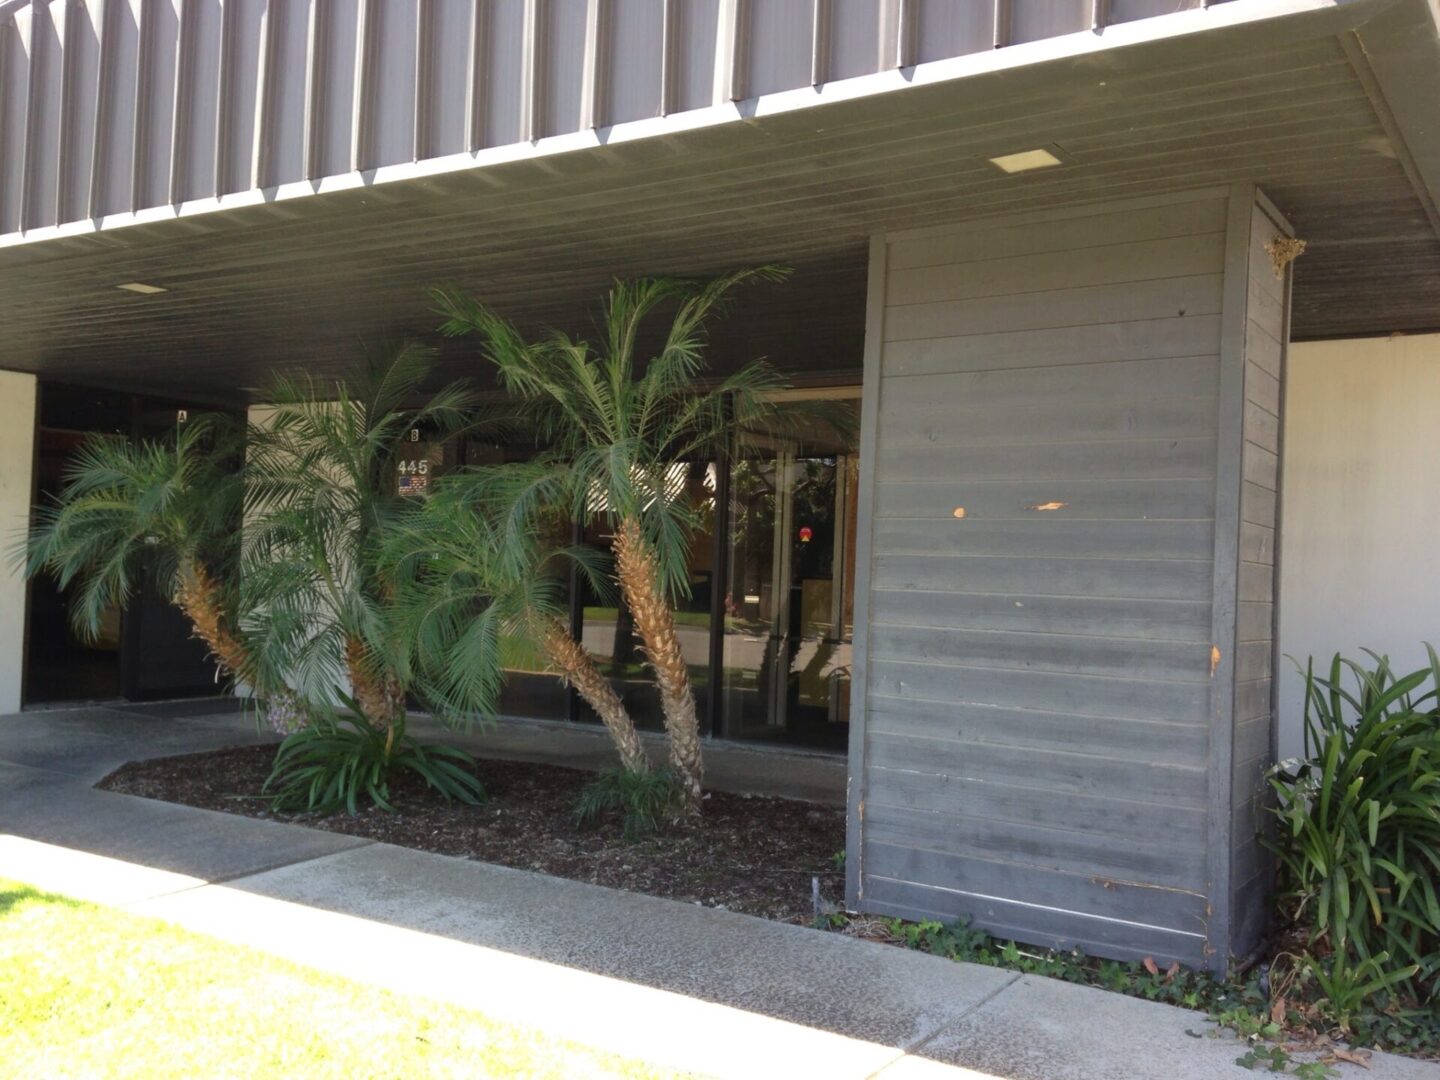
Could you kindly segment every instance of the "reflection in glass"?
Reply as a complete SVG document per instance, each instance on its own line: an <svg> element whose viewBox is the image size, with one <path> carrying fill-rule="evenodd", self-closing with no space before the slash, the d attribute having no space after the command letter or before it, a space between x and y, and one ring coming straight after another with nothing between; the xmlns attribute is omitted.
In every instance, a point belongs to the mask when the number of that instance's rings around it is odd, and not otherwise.
<svg viewBox="0 0 1440 1080"><path fill-rule="evenodd" d="M723 654L723 731L726 737L780 741L840 750L848 738L854 594L855 499L859 472L854 454L834 440L808 439L805 444L783 445L736 461L731 472L728 578Z"/></svg>
<svg viewBox="0 0 1440 1080"><path fill-rule="evenodd" d="M846 437L818 434L818 422L796 437L731 457L723 537L716 537L719 467L708 460L675 464L667 481L672 494L694 508L699 523L690 545L687 595L677 599L676 630L689 668L703 727L721 738L771 741L837 750L846 748L850 708L858 458ZM664 729L659 696L627 607L618 596L602 600L581 579L574 582L581 641L613 684L638 728ZM598 720L522 641L504 641L508 676L500 705L503 714L536 718ZM521 459L526 449L469 446L470 463ZM601 507L580 539L604 551L612 539ZM570 524L556 520L556 545L568 543ZM723 636L712 658L712 627L723 627ZM712 698L712 659L719 687Z"/></svg>

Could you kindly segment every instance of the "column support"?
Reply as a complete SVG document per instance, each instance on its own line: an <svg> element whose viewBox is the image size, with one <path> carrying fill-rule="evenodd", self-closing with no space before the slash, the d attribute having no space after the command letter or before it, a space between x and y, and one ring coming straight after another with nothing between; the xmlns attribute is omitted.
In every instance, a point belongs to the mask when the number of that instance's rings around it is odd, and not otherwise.
<svg viewBox="0 0 1440 1080"><path fill-rule="evenodd" d="M35 448L37 425L37 378L33 374L0 370L0 490L0 530L9 545L18 541L28 527L35 494ZM28 585L22 570L7 556L0 565L0 714L18 713L23 701L28 615Z"/></svg>

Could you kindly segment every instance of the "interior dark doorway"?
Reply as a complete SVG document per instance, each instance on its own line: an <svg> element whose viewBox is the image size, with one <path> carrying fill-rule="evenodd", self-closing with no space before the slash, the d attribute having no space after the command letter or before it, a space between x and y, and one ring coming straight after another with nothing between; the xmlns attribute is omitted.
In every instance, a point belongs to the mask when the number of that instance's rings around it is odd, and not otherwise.
<svg viewBox="0 0 1440 1080"><path fill-rule="evenodd" d="M76 632L71 624L67 596L50 577L41 574L30 582L24 696L25 705L123 699L135 701L214 694L214 668L184 618L161 595L147 578L127 607L106 612L99 635L91 641ZM41 383L37 429L35 499L42 503L64 487L67 466L76 450L88 437L151 438L162 436L200 407L200 403L54 384Z"/></svg>

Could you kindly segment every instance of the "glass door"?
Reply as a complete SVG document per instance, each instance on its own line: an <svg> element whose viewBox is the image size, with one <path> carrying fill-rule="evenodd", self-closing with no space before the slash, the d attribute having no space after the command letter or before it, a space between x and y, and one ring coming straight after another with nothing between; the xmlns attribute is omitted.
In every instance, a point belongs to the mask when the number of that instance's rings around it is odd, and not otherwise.
<svg viewBox="0 0 1440 1080"><path fill-rule="evenodd" d="M836 439L817 436L754 452L734 462L730 480L729 534L721 680L724 737L843 749L848 738L854 597L855 505L859 465L851 448Z"/></svg>

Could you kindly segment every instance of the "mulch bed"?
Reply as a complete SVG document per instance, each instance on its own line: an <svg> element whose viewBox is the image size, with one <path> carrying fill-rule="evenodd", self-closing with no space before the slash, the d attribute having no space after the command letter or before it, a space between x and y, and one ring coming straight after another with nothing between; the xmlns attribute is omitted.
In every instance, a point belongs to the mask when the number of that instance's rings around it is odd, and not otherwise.
<svg viewBox="0 0 1440 1080"><path fill-rule="evenodd" d="M821 896L830 903L843 899L843 871L834 858L844 847L845 809L771 797L708 793L701 822L630 843L623 842L617 822L581 830L574 825L573 810L580 791L594 774L564 767L485 759L476 768L490 798L481 807L445 803L416 778L401 775L392 784L393 815L373 808L321 818L274 815L258 794L274 760L274 746L252 746L128 763L98 783L101 789L258 818L285 820L416 849L492 863L789 922L808 922L813 917L812 878L819 876Z"/></svg>

